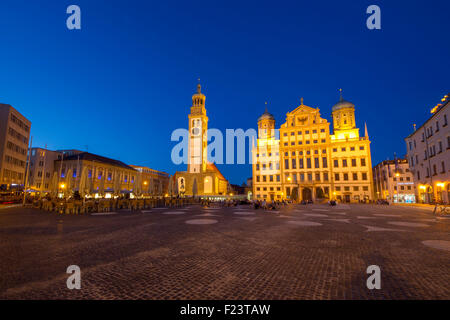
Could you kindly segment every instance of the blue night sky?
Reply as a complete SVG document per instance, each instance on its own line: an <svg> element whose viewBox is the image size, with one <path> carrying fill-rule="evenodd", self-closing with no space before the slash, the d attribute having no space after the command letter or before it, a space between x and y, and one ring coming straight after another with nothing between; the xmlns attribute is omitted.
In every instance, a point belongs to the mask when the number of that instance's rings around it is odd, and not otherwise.
<svg viewBox="0 0 450 320"><path fill-rule="evenodd" d="M176 166L170 160L171 149L177 143L169 141L173 129L187 127L187 117L198 78L201 78L211 128L255 128L257 119L264 110L264 102L269 101L269 111L275 115L278 127L284 122L286 113L294 109L303 97L306 105L320 108L322 116L331 121L331 106L339 100L338 88L344 88L344 98L356 104L356 119L363 135L366 121L372 143L372 163L406 153L404 139L413 129L413 123L420 125L429 115L429 111L449 89L450 24L448 18L450 1L260 1L162 1L2 0L0 6L0 102L11 104L32 121L33 146L47 146L51 149L80 149L117 159L129 164L138 164L173 173L177 170L185 170L186 165ZM231 182L239 184L252 175L250 165L219 165L220 169ZM72 4L80 5L82 13L82 31L69 31L66 27L66 7ZM371 31L366 28L366 8L372 4L380 5L382 29Z"/></svg>

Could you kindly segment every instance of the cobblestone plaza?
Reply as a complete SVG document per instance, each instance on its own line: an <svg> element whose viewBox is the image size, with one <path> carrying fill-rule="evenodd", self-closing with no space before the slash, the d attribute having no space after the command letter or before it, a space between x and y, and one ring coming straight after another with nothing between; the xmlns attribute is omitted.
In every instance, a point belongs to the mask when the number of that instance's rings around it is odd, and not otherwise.
<svg viewBox="0 0 450 320"><path fill-rule="evenodd" d="M436 219L429 209L399 206L345 205L331 207L318 205L282 207L278 212L258 210L245 206L223 208L194 206L179 208L154 209L142 212L124 211L87 216L60 215L17 207L0 209L0 299L450 299L450 220ZM369 265L378 265L381 269L381 290L369 290L365 284L369 275L365 271ZM78 265L81 269L81 290L68 290L66 284L68 276L66 270L69 265Z"/></svg>

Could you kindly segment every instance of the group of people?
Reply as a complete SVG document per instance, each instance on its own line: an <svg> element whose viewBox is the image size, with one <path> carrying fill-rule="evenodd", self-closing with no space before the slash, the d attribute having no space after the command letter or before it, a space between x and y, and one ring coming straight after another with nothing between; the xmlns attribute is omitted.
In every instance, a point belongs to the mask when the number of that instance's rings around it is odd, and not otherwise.
<svg viewBox="0 0 450 320"><path fill-rule="evenodd" d="M265 199L261 200L253 200L253 205L254 209L258 209L261 208L265 210L275 210L278 208L277 207L289 205L287 204L291 203L291 201L283 200L280 201L278 200L265 201L267 200Z"/></svg>

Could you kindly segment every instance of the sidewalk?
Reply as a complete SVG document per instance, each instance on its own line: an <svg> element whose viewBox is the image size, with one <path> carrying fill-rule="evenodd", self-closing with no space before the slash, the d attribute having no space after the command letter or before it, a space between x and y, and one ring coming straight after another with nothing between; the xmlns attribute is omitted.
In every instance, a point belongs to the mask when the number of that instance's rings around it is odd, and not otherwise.
<svg viewBox="0 0 450 320"><path fill-rule="evenodd" d="M411 203L391 203L391 205L396 206L413 207L424 209L434 210L435 206L436 205L429 204Z"/></svg>
<svg viewBox="0 0 450 320"><path fill-rule="evenodd" d="M22 204L11 204L3 205L5 204L0 204L0 210L3 209L11 208L16 207L22 206Z"/></svg>

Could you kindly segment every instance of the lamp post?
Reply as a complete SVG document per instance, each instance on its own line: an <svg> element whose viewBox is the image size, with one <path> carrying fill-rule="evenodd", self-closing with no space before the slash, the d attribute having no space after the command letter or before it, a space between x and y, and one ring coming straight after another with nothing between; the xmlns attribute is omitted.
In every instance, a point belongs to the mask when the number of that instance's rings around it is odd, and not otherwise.
<svg viewBox="0 0 450 320"><path fill-rule="evenodd" d="M394 194L395 196L395 192L397 195L397 203L399 203L399 195L398 180L400 176L400 174L397 170L395 174L396 180L396 193L395 191Z"/></svg>

